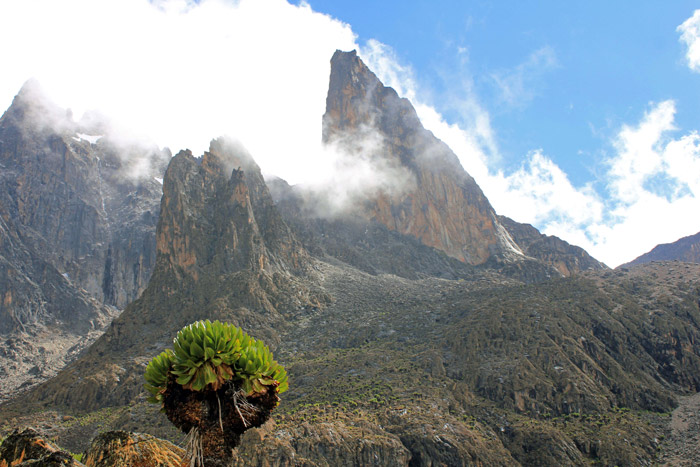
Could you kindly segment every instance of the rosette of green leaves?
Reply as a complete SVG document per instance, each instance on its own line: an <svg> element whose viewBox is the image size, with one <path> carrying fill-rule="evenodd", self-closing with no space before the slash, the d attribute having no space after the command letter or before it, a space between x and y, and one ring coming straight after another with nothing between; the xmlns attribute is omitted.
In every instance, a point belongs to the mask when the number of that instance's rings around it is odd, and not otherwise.
<svg viewBox="0 0 700 467"><path fill-rule="evenodd" d="M265 393L271 386L279 393L286 391L288 386L286 370L274 360L271 352L261 341L257 341L239 328L228 323L207 320L193 323L179 331L173 342L173 351L166 351L154 359L147 368L147 382L146 389L153 395L149 400L153 402L162 402L163 397L169 374L173 375L177 383L190 390L199 391L207 389L217 390L231 378L248 396Z"/></svg>
<svg viewBox="0 0 700 467"><path fill-rule="evenodd" d="M288 389L287 376L285 369L274 360L270 351L262 342L253 340L249 345L241 349L240 354L234 363L234 372L243 391L248 395L261 394L265 392L267 386L275 386L278 393L282 393Z"/></svg>
<svg viewBox="0 0 700 467"><path fill-rule="evenodd" d="M146 383L145 388L151 395L148 399L149 402L156 403L163 403L163 394L166 390L168 375L171 369L173 357L173 352L168 349L152 359L147 366L145 374Z"/></svg>

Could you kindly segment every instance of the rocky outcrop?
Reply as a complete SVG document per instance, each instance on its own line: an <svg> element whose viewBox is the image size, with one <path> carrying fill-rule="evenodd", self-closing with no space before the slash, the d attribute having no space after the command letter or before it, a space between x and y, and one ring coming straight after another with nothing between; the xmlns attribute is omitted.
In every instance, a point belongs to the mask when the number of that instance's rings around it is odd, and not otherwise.
<svg viewBox="0 0 700 467"><path fill-rule="evenodd" d="M650 251L627 263L620 266L620 268L629 267L654 261L669 261L673 260L685 262L700 263L700 232L680 239L671 243L658 245Z"/></svg>
<svg viewBox="0 0 700 467"><path fill-rule="evenodd" d="M196 282L207 270L222 274L239 271L286 271L299 272L305 267L308 256L279 215L259 169L244 148L232 141L221 139L212 142L210 150L198 161L187 150L173 157L165 178L161 217L158 228L158 266L160 273L171 272L180 280L184 275Z"/></svg>
<svg viewBox="0 0 700 467"><path fill-rule="evenodd" d="M467 174L452 151L423 127L408 100L400 98L392 88L385 87L357 56L356 52L336 52L331 61L331 74L325 114L323 118L323 139L326 144L367 160L375 172L384 172L394 180L390 188L379 187L375 195L357 208L357 213L364 218L378 222L393 230L419 239L423 244L442 250L450 256L473 265L482 264L492 257L511 259L522 257L522 253L499 223L492 207L472 177Z"/></svg>
<svg viewBox="0 0 700 467"><path fill-rule="evenodd" d="M31 466L42 467L78 467L83 465L72 457L70 453L63 451L59 448L46 440L35 430L31 428L27 428L22 430L16 430L5 439L0 446L0 467L27 467Z"/></svg>
<svg viewBox="0 0 700 467"><path fill-rule="evenodd" d="M581 271L605 269L605 265L592 257L582 248L572 245L556 237L542 234L531 225L516 222L506 216L497 216L500 222L526 255L555 268L562 276L567 277Z"/></svg>
<svg viewBox="0 0 700 467"><path fill-rule="evenodd" d="M84 457L83 461L86 467L182 467L185 455L185 450L167 441L145 434L120 431L111 431L99 434L92 442Z"/></svg>

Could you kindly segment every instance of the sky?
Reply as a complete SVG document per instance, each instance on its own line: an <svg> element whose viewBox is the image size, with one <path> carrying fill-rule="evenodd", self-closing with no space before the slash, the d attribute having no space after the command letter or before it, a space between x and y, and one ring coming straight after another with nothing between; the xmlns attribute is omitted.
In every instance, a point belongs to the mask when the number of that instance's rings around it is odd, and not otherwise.
<svg viewBox="0 0 700 467"><path fill-rule="evenodd" d="M226 134L241 140L267 175L277 175L292 183L318 183L321 179L335 180L333 158L321 144L321 124L333 51L354 49L379 78L413 103L423 124L452 148L467 171L474 177L498 213L585 248L592 255L612 267L631 260L654 247L700 231L700 65L700 11L695 1L647 2L394 1L368 2L257 0L5 0L0 3L0 37L3 71L0 75L0 108L5 109L27 78L35 78L54 102L72 110L76 120L87 110L99 109L124 130L176 151L187 148L201 155L212 138Z"/></svg>

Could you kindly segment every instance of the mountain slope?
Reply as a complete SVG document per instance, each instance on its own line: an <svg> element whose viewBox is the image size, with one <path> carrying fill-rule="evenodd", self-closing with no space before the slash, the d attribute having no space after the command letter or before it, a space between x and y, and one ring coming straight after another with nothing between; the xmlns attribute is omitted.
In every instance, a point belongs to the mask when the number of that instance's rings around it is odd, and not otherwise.
<svg viewBox="0 0 700 467"><path fill-rule="evenodd" d="M700 263L700 233L685 237L671 243L658 245L648 252L642 255L630 262L622 265L619 267L628 267L646 263L653 261L668 261L672 260L695 263Z"/></svg>
<svg viewBox="0 0 700 467"><path fill-rule="evenodd" d="M428 245L426 238L384 223L379 217L382 193L340 216L314 217L314 196L278 181L267 186L249 155L237 144L221 138L198 160L185 150L173 158L165 175L157 237L157 263L146 290L115 319L101 338L55 378L0 408L2 417L18 425L29 410L44 411L44 422L70 414L77 417L56 427L56 435L64 446L78 452L94 432L115 427L174 436L159 409L146 403L142 377L146 363L166 347L180 327L201 318L228 320L271 345L277 360L288 368L290 386L274 416L278 424L252 434L238 452L241 465L314 465L488 465L649 465L656 454L660 433L649 422L661 423L679 393L700 391L700 265L656 263L621 272L595 268L560 279L552 267L559 262L569 270L588 267L586 255L554 239L495 215L486 202L450 211L481 213L494 222L466 216L455 222L477 222L460 259L439 248L457 244L447 228L443 245ZM419 224L425 219L411 204L432 192L433 185L417 182L430 167L419 168L405 206L393 205L392 216ZM342 125L364 114L382 115L381 102L358 100L364 105L341 105L334 119ZM512 230L511 240L537 253L506 255L494 227ZM446 177L443 187L457 187L455 201L470 192L468 178L450 179L436 163L433 181ZM553 272L551 280L529 281L527 276L503 272L507 265ZM364 82L355 55L349 53L351 82ZM394 149L406 157L393 168L414 170L410 148ZM494 256L479 265L467 264L483 250ZM440 226L436 218L424 225L429 230ZM431 203L448 202L436 194Z"/></svg>

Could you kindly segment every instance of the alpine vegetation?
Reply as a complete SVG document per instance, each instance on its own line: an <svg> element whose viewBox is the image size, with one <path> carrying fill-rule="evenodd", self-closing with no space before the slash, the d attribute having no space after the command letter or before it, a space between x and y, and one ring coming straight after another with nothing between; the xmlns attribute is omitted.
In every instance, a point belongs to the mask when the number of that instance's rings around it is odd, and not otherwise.
<svg viewBox="0 0 700 467"><path fill-rule="evenodd" d="M279 394L288 389L286 370L275 361L268 347L232 324L206 320L193 323L180 330L173 341L173 346L152 359L145 371L145 388L151 395L148 400L161 406L169 420L182 431L188 434L188 455L192 466L214 465L229 458L232 449L238 445L241 434L249 428L261 426L270 416L271 411L279 404Z"/></svg>

